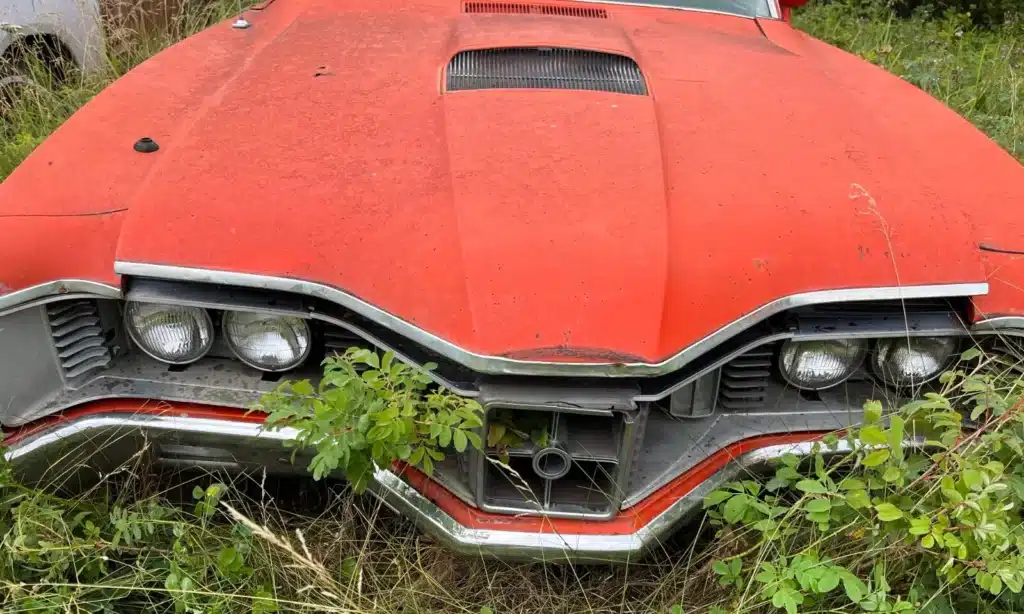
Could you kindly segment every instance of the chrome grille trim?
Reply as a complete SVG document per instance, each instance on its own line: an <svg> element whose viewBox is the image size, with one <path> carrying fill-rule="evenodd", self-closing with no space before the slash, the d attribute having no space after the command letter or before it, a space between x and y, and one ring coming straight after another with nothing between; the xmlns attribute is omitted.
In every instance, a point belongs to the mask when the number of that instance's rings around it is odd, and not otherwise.
<svg viewBox="0 0 1024 614"><path fill-rule="evenodd" d="M529 48L525 47L472 50L458 53L450 61L447 72L447 90L452 91L490 89L565 89L599 91L636 95L647 95L647 85L636 62L625 56L587 50L564 48Z"/></svg>
<svg viewBox="0 0 1024 614"><path fill-rule="evenodd" d="M464 3L462 12L472 14L501 14L561 16L568 17L608 19L608 12L602 8L549 5L526 3L492 2L471 2Z"/></svg>
<svg viewBox="0 0 1024 614"><path fill-rule="evenodd" d="M112 359L110 351L105 342L98 305L94 299L70 300L47 306L47 316L54 345L62 372L66 379L75 379L92 371L108 366Z"/></svg>

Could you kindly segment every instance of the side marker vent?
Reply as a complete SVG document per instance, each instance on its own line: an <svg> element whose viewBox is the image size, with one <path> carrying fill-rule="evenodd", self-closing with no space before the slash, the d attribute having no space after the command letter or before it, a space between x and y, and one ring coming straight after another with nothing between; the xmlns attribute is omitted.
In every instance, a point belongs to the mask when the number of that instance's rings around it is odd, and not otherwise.
<svg viewBox="0 0 1024 614"><path fill-rule="evenodd" d="M754 349L733 359L723 367L719 391L719 406L728 410L750 410L763 408L771 375L773 352L770 346Z"/></svg>
<svg viewBox="0 0 1024 614"><path fill-rule="evenodd" d="M460 52L452 58L447 70L446 88L450 91L492 89L562 89L600 91L636 95L646 95L648 91L642 74L636 62L626 56L586 50L563 48L501 48Z"/></svg>
<svg viewBox="0 0 1024 614"><path fill-rule="evenodd" d="M463 12L473 14L505 14L528 15L542 15L587 18L608 19L608 14L606 9L587 7L515 3L485 2L466 2L463 6Z"/></svg>
<svg viewBox="0 0 1024 614"><path fill-rule="evenodd" d="M92 300L72 300L51 304L46 308L53 340L61 367L66 378L70 380L107 365L111 362L111 354L105 343L104 333L97 303Z"/></svg>

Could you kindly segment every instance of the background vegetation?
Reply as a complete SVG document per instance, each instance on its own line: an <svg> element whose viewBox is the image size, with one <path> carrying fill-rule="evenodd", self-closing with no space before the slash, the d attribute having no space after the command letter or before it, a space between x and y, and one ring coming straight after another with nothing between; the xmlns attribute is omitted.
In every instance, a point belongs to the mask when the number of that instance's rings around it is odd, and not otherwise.
<svg viewBox="0 0 1024 614"><path fill-rule="evenodd" d="M6 469L0 470L0 608L4 612L377 612L381 613L628 612L924 612L1008 612L1021 610L1021 505L1024 500L1024 469L1021 465L1020 385L1015 367L972 353L938 394L906 407L874 406L859 440L830 442L842 455L822 447L820 464L780 466L775 475L733 484L707 500L708 518L640 563L619 567L511 564L455 557L367 499L352 497L342 482L280 483L260 475L162 474L139 463L105 477L88 491L68 498L21 483ZM889 6L870 0L816 2L796 15L797 26L902 76L963 114L1023 161L1024 113L1022 79L1024 32L1017 0L950 0ZM109 24L109 63L104 75L72 75L59 85L37 70L37 82L0 116L0 177L4 177L47 135L104 86L159 49L232 13L233 3L185 1L180 12L142 30L140 16L127 11ZM893 445L895 428L927 431L938 445L938 456ZM962 431L962 414L984 425L981 436ZM842 475L832 470L833 462L845 463Z"/></svg>

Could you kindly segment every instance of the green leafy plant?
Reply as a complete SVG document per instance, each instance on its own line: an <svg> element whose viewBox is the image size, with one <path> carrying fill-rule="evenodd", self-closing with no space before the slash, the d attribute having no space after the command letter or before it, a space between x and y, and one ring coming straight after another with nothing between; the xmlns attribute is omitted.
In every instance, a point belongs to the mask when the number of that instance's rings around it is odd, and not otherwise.
<svg viewBox="0 0 1024 614"><path fill-rule="evenodd" d="M275 391L264 396L259 408L267 412L266 424L272 428L286 426L296 429L297 437L285 443L299 450L316 449L308 468L317 480L338 469L349 479L357 493L366 488L375 466L386 467L399 460L422 469L428 475L432 474L435 463L444 460L446 448L462 453L471 445L482 449L481 437L475 430L483 425L483 409L477 401L431 387L431 380L426 371L436 367L431 363L418 370L397 360L391 351L379 356L374 351L350 347L344 354L331 356L323 361L323 377L315 387L309 380L282 383Z"/></svg>
<svg viewBox="0 0 1024 614"><path fill-rule="evenodd" d="M976 609L988 601L1024 605L1018 597L1024 587L1024 526L1020 510L1024 501L1024 411L1024 386L1016 365L973 349L965 353L958 368L941 376L942 388L887 413L878 401L865 403L863 424L815 444L809 460L786 454L769 480L732 482L704 498L711 523L740 535L746 551L716 562L712 567L723 583L745 598L761 599L791 614L823 608L847 612L945 611L941 607ZM923 603L909 599L911 593L931 595Z"/></svg>

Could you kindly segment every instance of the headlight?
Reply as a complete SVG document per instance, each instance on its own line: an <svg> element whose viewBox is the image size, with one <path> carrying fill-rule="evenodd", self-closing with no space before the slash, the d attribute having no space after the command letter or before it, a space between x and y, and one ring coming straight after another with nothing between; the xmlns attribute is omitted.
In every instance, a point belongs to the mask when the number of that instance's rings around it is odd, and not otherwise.
<svg viewBox="0 0 1024 614"><path fill-rule="evenodd" d="M878 342L872 364L874 373L887 384L895 387L920 385L938 377L951 362L957 348L957 340L952 337L915 337L910 339L904 338L883 339Z"/></svg>
<svg viewBox="0 0 1024 614"><path fill-rule="evenodd" d="M815 341L787 341L782 348L779 361L781 374L787 382L798 388L806 390L822 390L842 383L856 371L865 356L867 345L864 341L848 339Z"/></svg>
<svg viewBox="0 0 1024 614"><path fill-rule="evenodd" d="M285 371L300 365L308 356L311 346L311 334L306 320L298 317L248 312L229 311L224 314L223 325L224 334L230 348L241 361L257 369L265 371Z"/></svg>
<svg viewBox="0 0 1024 614"><path fill-rule="evenodd" d="M213 325L209 314L203 308L149 303L127 302L125 309L125 321L127 330L132 341L144 352L155 359L170 364L187 364L202 358L211 348L213 341Z"/></svg>

